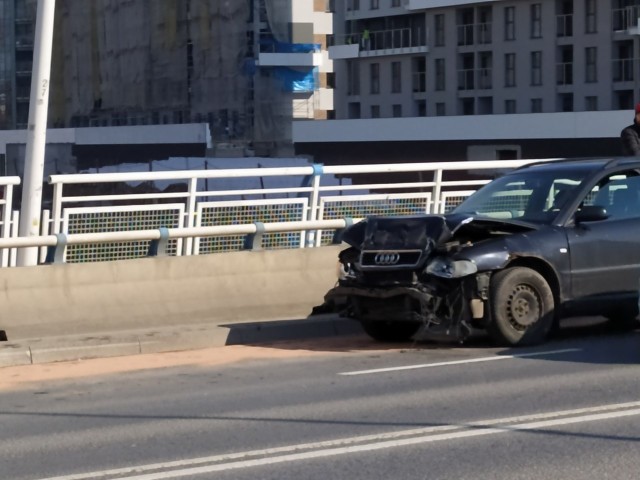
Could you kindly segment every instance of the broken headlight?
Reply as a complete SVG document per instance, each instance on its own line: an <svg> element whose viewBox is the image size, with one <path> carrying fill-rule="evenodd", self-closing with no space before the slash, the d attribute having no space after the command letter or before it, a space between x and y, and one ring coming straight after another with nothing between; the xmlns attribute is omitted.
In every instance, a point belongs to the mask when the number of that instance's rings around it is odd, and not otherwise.
<svg viewBox="0 0 640 480"><path fill-rule="evenodd" d="M468 260L455 260L445 257L436 257L427 264L426 273L443 278L458 278L470 275L477 272L477 268L476 264Z"/></svg>

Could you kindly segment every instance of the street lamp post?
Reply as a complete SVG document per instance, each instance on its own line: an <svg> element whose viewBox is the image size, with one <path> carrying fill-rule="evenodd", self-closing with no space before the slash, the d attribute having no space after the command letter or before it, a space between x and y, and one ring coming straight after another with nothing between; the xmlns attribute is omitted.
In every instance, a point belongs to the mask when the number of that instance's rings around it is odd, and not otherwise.
<svg viewBox="0 0 640 480"><path fill-rule="evenodd" d="M40 236L41 225L42 191L44 176L44 169L47 121L53 36L54 24L55 0L38 0L35 33L33 64L26 150L24 168L22 202L20 215L19 236ZM38 261L38 250L35 246L30 248L19 249L17 261L18 266L27 266L36 265Z"/></svg>

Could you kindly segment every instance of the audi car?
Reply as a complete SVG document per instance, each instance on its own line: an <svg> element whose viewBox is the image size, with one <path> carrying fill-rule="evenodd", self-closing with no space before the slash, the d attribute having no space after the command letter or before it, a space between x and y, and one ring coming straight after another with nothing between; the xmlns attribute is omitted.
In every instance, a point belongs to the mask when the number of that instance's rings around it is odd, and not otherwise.
<svg viewBox="0 0 640 480"><path fill-rule="evenodd" d="M407 341L420 331L462 342L478 329L486 331L496 344L510 346L529 345L543 342L564 317L601 314L616 328L631 329L637 326L640 267L640 160L633 158L612 158L538 162L513 170L484 186L448 213L405 216L370 216L344 230L341 240L349 246L339 253L340 276L337 285L326 293L322 310L339 312L341 316L357 320L372 338L382 341Z"/></svg>

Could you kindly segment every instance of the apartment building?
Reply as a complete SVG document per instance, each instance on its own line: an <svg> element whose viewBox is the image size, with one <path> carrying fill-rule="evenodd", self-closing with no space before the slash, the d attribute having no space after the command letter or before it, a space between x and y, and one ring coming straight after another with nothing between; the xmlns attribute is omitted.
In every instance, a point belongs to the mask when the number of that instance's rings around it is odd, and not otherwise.
<svg viewBox="0 0 640 480"><path fill-rule="evenodd" d="M458 0L345 0L334 10L335 32L328 56L334 61L335 79L334 121L322 125L296 124L297 152L323 151L322 160L328 161L347 152L375 160L462 159L618 155L619 130L631 122L633 105L640 100L640 0ZM342 134L348 124L351 136ZM373 142L373 148L367 148L365 142Z"/></svg>

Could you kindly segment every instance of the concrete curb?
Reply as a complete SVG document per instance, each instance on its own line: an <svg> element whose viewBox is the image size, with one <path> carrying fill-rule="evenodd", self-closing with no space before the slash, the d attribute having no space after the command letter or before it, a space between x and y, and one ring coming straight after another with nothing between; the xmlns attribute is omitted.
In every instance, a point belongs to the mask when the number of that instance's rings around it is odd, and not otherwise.
<svg viewBox="0 0 640 480"><path fill-rule="evenodd" d="M0 342L0 367L48 363L62 361L153 353L247 344L257 344L288 340L328 337L361 333L362 329L358 322L340 318L336 315L329 314L312 316L305 319L216 325L194 325L148 330L125 331L93 335L82 335L24 339L17 342Z"/></svg>

